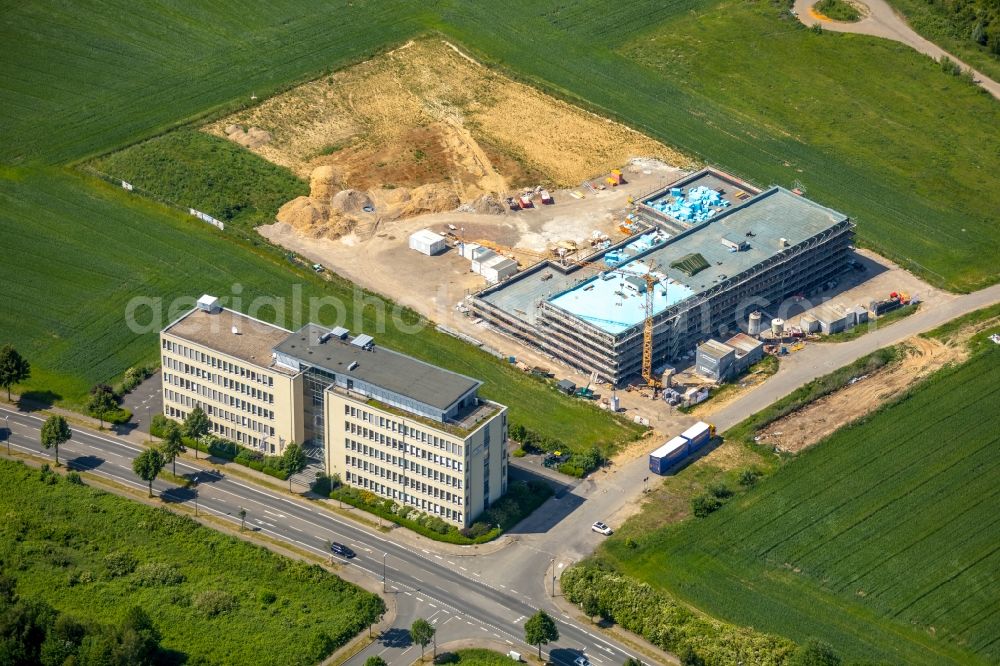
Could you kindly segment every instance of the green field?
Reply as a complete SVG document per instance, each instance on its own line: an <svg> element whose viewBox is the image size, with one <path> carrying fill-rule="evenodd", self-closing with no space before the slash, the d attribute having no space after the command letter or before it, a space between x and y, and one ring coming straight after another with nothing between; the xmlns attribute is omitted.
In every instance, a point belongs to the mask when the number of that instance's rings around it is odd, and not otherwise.
<svg viewBox="0 0 1000 666"><path fill-rule="evenodd" d="M356 302L351 285L339 279L328 283L269 249L256 247L229 236L192 217L172 211L100 181L56 168L0 171L0 234L6 241L7 258L2 267L13 277L4 286L2 339L13 341L33 365L32 379L18 390L52 393L67 404L80 406L92 384L111 380L132 364L158 362L158 328L136 335L125 322L127 305L134 296L162 297L164 326L183 311L169 312L168 306L176 296L188 297L182 308L192 308L191 298L207 292L232 298L237 284L244 309L259 295L285 298L289 308L298 289L305 304L311 296L333 297L343 304L343 324L373 334L380 342L487 382L482 394L511 406L511 419L582 449L593 444L609 445L634 437L642 429L607 414L582 401L560 395L549 386L463 342L427 327L417 335L400 331L393 322L391 304ZM319 323L338 323L337 309L319 310ZM273 322L277 317L274 308L265 308L255 314ZM288 315L277 322L291 328L296 322ZM375 311L388 312L380 329ZM26 218L34 221L29 234L21 222ZM404 313L403 322L416 322L414 313ZM144 314L138 323L149 323L149 314ZM309 318L307 308L299 317Z"/></svg>
<svg viewBox="0 0 1000 666"><path fill-rule="evenodd" d="M1000 376L995 372L1000 350L992 344L963 365L943 371L896 404L884 408L802 454L719 511L703 519L688 521L638 538L634 548L619 540L609 541L606 552L620 570L662 588L699 609L730 622L788 636L801 643L814 635L832 644L844 655L910 664L937 663L985 664L1000 661L1000 601L996 594L1000 564L1000 521L997 507L1000 484Z"/></svg>
<svg viewBox="0 0 1000 666"><path fill-rule="evenodd" d="M973 16L990 14L986 7L992 7L992 18L990 25L995 41L1000 43L1000 5L990 0L949 0L945 2L930 0L888 0L895 10L902 14L913 28L924 37L996 81L1000 81L1000 51L991 51L989 45L980 44L972 39L977 23ZM982 9L977 15L975 11L967 11L977 6ZM990 35L986 33L987 43Z"/></svg>
<svg viewBox="0 0 1000 666"><path fill-rule="evenodd" d="M114 625L129 606L140 606L147 611L163 636L162 646L207 664L313 664L361 630L374 618L373 607L381 602L376 598L316 566L296 562L200 525L193 520L80 485L75 485L50 473L47 484L38 471L14 462L0 459L0 480L5 490L0 496L0 563L5 574L16 578L18 593L29 598L39 598L81 620Z"/></svg>
<svg viewBox="0 0 1000 666"><path fill-rule="evenodd" d="M308 185L288 171L227 140L198 131L187 129L173 132L96 160L89 165L106 176L127 181L147 194L183 209L193 208L209 214L225 223L227 227L247 232L259 225L273 223L276 211L285 203L296 197L310 194Z"/></svg>
<svg viewBox="0 0 1000 666"><path fill-rule="evenodd" d="M660 3L545 2L398 4L326 3L276 2L249 15L238 5L223 2L195 7L174 2L146 5L118 1L54 7L25 4L10 8L0 29L0 124L5 138L0 150L0 227L8 254L0 266L5 298L0 303L0 334L26 352L35 367L29 390L52 391L75 405L92 383L110 380L135 363L155 360L154 336L128 336L120 321L125 303L136 292L174 297L244 285L244 294L288 295L295 281L308 293L344 294L344 283L324 284L248 240L217 234L203 224L79 175L66 165L113 152L195 119L212 117L293 84L371 55L427 30L438 30L490 64L567 99L622 120L691 154L763 183L804 184L810 196L858 218L860 239L946 287L968 290L995 281L1000 193L998 158L1000 106L901 45L849 35L813 34L768 2L674 0ZM628 437L636 431L582 405L572 404L494 360L440 334L404 335L391 328L373 332L386 344L485 380L488 396L512 405L512 419L576 447ZM161 195L207 197L203 182L177 183ZM106 164L172 142L170 138L107 158ZM243 197L257 211L270 210L272 202Z"/></svg>

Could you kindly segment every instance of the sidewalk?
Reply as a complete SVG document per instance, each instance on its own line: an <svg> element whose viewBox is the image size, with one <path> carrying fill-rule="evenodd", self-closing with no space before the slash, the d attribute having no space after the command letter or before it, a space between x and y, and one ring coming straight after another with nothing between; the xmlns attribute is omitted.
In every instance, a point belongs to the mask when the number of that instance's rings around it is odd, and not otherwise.
<svg viewBox="0 0 1000 666"><path fill-rule="evenodd" d="M517 538L505 535L491 542L475 545L460 545L436 541L344 503L341 509L336 500L321 497L304 488L299 492L289 491L287 482L234 462L187 449L177 459L189 462L194 462L203 467L228 474L284 494L317 504L332 515L348 519L365 529L391 532L395 541L403 545L427 552L451 556L476 556L494 553L515 542ZM102 430L98 419L64 408L34 403L24 406L20 405L20 395L12 393L9 402L5 396L0 397L0 404L4 404L26 414L63 416L72 428L83 428L108 439L118 440L138 447L148 447L159 442L148 433L135 428L124 428L120 426L109 426Z"/></svg>

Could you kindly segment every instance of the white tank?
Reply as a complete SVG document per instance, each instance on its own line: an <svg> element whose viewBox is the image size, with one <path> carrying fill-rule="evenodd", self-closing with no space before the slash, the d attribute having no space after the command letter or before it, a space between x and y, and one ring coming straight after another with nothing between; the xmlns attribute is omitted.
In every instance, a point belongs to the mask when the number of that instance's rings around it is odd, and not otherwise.
<svg viewBox="0 0 1000 666"><path fill-rule="evenodd" d="M760 334L762 315L758 310L749 314L748 325L748 334L752 336L756 336Z"/></svg>
<svg viewBox="0 0 1000 666"><path fill-rule="evenodd" d="M782 337L784 332L784 320L778 318L774 318L771 323L771 332L774 337Z"/></svg>

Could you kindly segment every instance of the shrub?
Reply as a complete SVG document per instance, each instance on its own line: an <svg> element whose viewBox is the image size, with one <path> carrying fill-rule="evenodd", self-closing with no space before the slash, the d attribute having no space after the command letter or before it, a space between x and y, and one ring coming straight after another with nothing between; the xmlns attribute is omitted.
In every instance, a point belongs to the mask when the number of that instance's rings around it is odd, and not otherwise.
<svg viewBox="0 0 1000 666"><path fill-rule="evenodd" d="M521 458L526 456L526 452L523 448L519 447L512 451L512 456L517 458Z"/></svg>
<svg viewBox="0 0 1000 666"><path fill-rule="evenodd" d="M700 518L705 517L717 510L724 504L718 497L711 494L704 494L695 497L691 501L692 510L695 516Z"/></svg>
<svg viewBox="0 0 1000 666"><path fill-rule="evenodd" d="M231 593L220 590L205 590L195 595L192 602L195 609L199 612L207 617L212 617L233 611L238 607L237 599Z"/></svg>
<svg viewBox="0 0 1000 666"><path fill-rule="evenodd" d="M741 474L739 478L739 484L744 487L749 488L755 485L761 474L758 470L752 469L746 469Z"/></svg>
<svg viewBox="0 0 1000 666"><path fill-rule="evenodd" d="M635 579L621 575L595 562L589 562L566 569L561 577L562 589L568 600L580 605L589 594L593 596L600 615L643 637L664 650L675 652L682 658L695 649L700 660L681 663L727 664L751 663L763 666L777 666L784 664L795 648L795 644L782 637L766 634L744 627L737 627L696 614L688 609L671 596Z"/></svg>
<svg viewBox="0 0 1000 666"><path fill-rule="evenodd" d="M954 76L959 76L962 72L961 66L956 62L946 55L942 55L939 61L941 69L944 73Z"/></svg>
<svg viewBox="0 0 1000 666"><path fill-rule="evenodd" d="M478 521L467 528L462 529L461 532L466 538L475 539L485 535L491 530L490 525L484 522Z"/></svg>
<svg viewBox="0 0 1000 666"><path fill-rule="evenodd" d="M125 424L131 421L133 415L132 411L126 408L118 408L118 409L110 411L104 414L104 420L111 424L120 425Z"/></svg>
<svg viewBox="0 0 1000 666"><path fill-rule="evenodd" d="M141 587L151 587L173 585L183 583L186 577L171 564L156 562L151 562L136 567L133 579L134 584Z"/></svg>
<svg viewBox="0 0 1000 666"><path fill-rule="evenodd" d="M725 500L729 498L735 493L723 483L717 483L709 486L709 493L720 500Z"/></svg>
<svg viewBox="0 0 1000 666"><path fill-rule="evenodd" d="M150 425L150 434L156 437L164 438L166 429L171 423L175 423L163 414L159 413L152 417Z"/></svg>
<svg viewBox="0 0 1000 666"><path fill-rule="evenodd" d="M137 563L137 559L130 553L123 551L115 551L105 556L104 560L105 570L108 578L116 578L126 576L130 574L136 569Z"/></svg>
<svg viewBox="0 0 1000 666"><path fill-rule="evenodd" d="M73 484L80 485L84 485L81 475L77 471L70 470L66 476L66 481Z"/></svg>
<svg viewBox="0 0 1000 666"><path fill-rule="evenodd" d="M268 591L262 591L259 595L259 599L262 604L266 606L273 604L277 600L277 596L274 592Z"/></svg>

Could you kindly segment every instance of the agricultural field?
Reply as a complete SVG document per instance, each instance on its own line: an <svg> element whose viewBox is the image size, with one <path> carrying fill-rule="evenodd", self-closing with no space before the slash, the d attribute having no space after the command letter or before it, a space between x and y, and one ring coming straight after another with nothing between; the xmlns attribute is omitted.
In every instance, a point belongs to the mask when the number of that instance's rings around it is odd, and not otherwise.
<svg viewBox="0 0 1000 666"><path fill-rule="evenodd" d="M373 334L380 343L485 381L483 395L511 406L511 420L585 450L596 443L609 453L618 442L635 438L642 429L568 397L470 345L435 331L410 311L399 311L399 327L392 317L393 305L340 280L325 281L256 240L260 247L219 231L192 217L172 211L96 179L53 168L43 169L8 169L0 173L0 234L6 241L7 258L2 267L13 277L5 281L1 333L32 363L32 379L17 389L80 408L92 384L111 381L132 365L158 362L158 330L194 305L193 300L206 291L226 298L229 305L237 295L246 311L259 296L279 299L288 306L281 317L273 305L249 313L290 328L310 318L329 325L337 323ZM150 330L136 334L126 323L127 308L134 297L163 299L157 323L148 307L137 310L136 321ZM310 316L309 298L326 297L340 306L327 306ZM300 294L302 308L293 314L294 294ZM30 233L25 233L24 219L34 220ZM171 312L170 304L179 297L186 298Z"/></svg>
<svg viewBox="0 0 1000 666"><path fill-rule="evenodd" d="M365 592L317 566L296 562L200 525L193 520L67 481L54 473L43 474L20 463L0 459L0 482L6 490L0 497L0 510L5 518L0 527L0 560L4 573L17 579L17 591L25 597L40 599L78 619L114 625L130 604L145 608L163 637L162 647L188 663L314 664L377 619L382 603L375 595Z"/></svg>
<svg viewBox="0 0 1000 666"><path fill-rule="evenodd" d="M307 184L289 171L260 158L228 141L195 130L178 130L98 159L89 165L105 176L128 181L145 195L160 199L183 209L195 208L243 231L249 231L259 225L273 222L275 214L282 204L309 191Z"/></svg>
<svg viewBox="0 0 1000 666"><path fill-rule="evenodd" d="M799 455L715 513L625 541L612 539L603 552L622 572L645 581L720 619L802 641L815 636L830 643L844 656L912 664L939 663L988 664L999 660L1000 604L995 594L1000 557L997 489L1000 483L1000 415L995 408L1000 392L1000 378L995 371L1000 349L990 343L964 364L943 369L907 395Z"/></svg>

